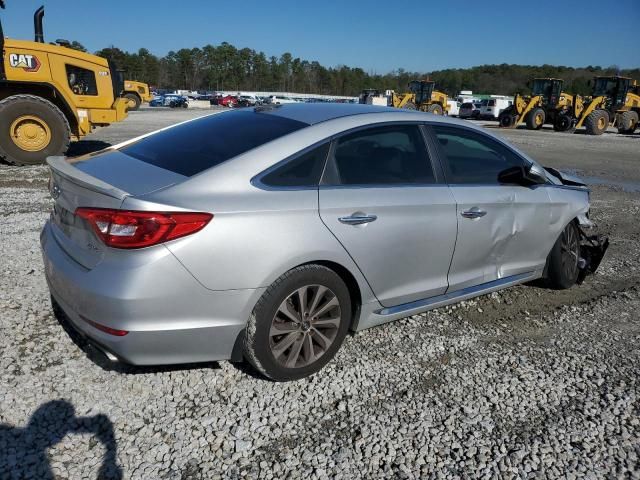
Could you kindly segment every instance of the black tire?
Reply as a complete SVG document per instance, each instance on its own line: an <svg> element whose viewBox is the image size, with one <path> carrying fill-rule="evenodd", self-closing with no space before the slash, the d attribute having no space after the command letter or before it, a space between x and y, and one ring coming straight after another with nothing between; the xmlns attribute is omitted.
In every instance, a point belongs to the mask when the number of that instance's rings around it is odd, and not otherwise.
<svg viewBox="0 0 640 480"><path fill-rule="evenodd" d="M498 120L499 122L500 127L505 128L514 128L516 123L517 117L509 112L502 112L500 115Z"/></svg>
<svg viewBox="0 0 640 480"><path fill-rule="evenodd" d="M439 104L433 104L428 106L428 112L433 114L436 115L443 115L443 107Z"/></svg>
<svg viewBox="0 0 640 480"><path fill-rule="evenodd" d="M406 102L402 107L403 109L412 110L416 110L417 108L415 104L416 103L410 102Z"/></svg>
<svg viewBox="0 0 640 480"><path fill-rule="evenodd" d="M556 117L554 124L554 130L560 132L573 133L575 130L575 122L573 118L569 115L565 114L561 114Z"/></svg>
<svg viewBox="0 0 640 480"><path fill-rule="evenodd" d="M135 111L139 109L141 104L141 100L140 97L135 94L131 93L128 93L123 96L123 98L127 99L130 103L128 107L127 106L127 111Z"/></svg>
<svg viewBox="0 0 640 480"><path fill-rule="evenodd" d="M547 259L547 283L551 288L558 289L567 289L574 285L578 278L580 271L578 264L580 256L580 238L579 231L575 223L571 221L561 233L554 245Z"/></svg>
<svg viewBox="0 0 640 480"><path fill-rule="evenodd" d="M69 122L61 110L55 105L46 99L33 95L14 95L0 101L0 158L9 163L16 165L35 165L44 163L48 156L63 155L69 147L71 133ZM18 130L16 124L22 116L28 116L48 127L50 134L50 140L41 149L34 151L22 148L12 139L10 129Z"/></svg>
<svg viewBox="0 0 640 480"><path fill-rule="evenodd" d="M525 120L527 128L531 130L537 130L541 129L544 124L546 120L546 114L543 108L537 107L530 111L527 115Z"/></svg>
<svg viewBox="0 0 640 480"><path fill-rule="evenodd" d="M603 110L595 110L589 114L585 120L584 124L586 129L586 133L590 135L599 135L603 134L606 130L609 124L609 115L607 111Z"/></svg>
<svg viewBox="0 0 640 480"><path fill-rule="evenodd" d="M622 134L632 134L635 130L639 120L638 113L634 111L627 111L618 115L617 118L618 132Z"/></svg>
<svg viewBox="0 0 640 480"><path fill-rule="evenodd" d="M285 381L294 380L309 376L323 368L333 357L342 343L350 326L352 313L350 295L347 287L340 277L331 269L318 265L305 265L293 269L283 275L268 288L257 303L250 317L246 328L243 348L245 357L257 371L266 377L276 381ZM332 337L332 341L317 359L310 361L309 344L314 356L322 347L319 342L313 342L314 320L307 316L303 322L296 323L282 316L282 306L301 288L314 288L318 286L324 287L338 303L338 307L333 307L325 313L332 312L339 320L339 324L321 332L327 333L325 338ZM289 347L282 348L282 355L277 356L273 352L281 343L286 343L287 337L295 339ZM286 332L281 335L272 335L272 325L284 325L288 323ZM289 367L280 363L287 362L291 357L296 365L300 359L300 366ZM313 300L313 295L307 302L307 308ZM293 351L297 344L298 348L297 353ZM293 304L286 303L294 308Z"/></svg>

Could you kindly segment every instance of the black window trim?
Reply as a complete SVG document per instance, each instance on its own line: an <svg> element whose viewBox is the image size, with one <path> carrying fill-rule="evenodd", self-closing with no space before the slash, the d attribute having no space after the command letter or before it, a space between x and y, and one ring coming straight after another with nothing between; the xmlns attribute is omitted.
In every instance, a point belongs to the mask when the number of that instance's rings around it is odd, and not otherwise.
<svg viewBox="0 0 640 480"><path fill-rule="evenodd" d="M373 123L352 128L341 132L330 137L331 144L320 181L319 188L324 190L329 189L339 189L386 188L427 187L442 186L446 186L445 179L439 159L436 159L436 152L430 144L424 129L425 121L389 121ZM434 183L409 183L377 184L352 184L344 185L332 183L326 183L326 178L327 170L331 167L330 162L333 162L333 156L338 140L343 137L359 131L388 126L405 126L403 125L415 126L417 127L423 140L428 157L424 160L430 162L434 177Z"/></svg>
<svg viewBox="0 0 640 480"><path fill-rule="evenodd" d="M478 130L462 125L449 125L444 123L428 122L424 125L429 141L437 152L438 163L443 172L446 184L450 186L478 187L497 186L508 186L513 187L513 184L490 183L456 183L452 181L452 176L449 170L446 154L440 145L437 139L436 133L433 127L442 127L461 130L485 137L494 142L507 149L518 158L522 161L524 165L533 165L530 161L521 155L511 147L499 139ZM545 186L548 184L539 184L528 188L536 188L541 186Z"/></svg>
<svg viewBox="0 0 640 480"><path fill-rule="evenodd" d="M253 186L260 189L270 191L286 191L309 190L317 190L319 185L295 186L274 186L266 184L261 180L269 174L308 153L313 150L331 142L331 137L328 137L309 146L297 152L267 168L251 178L250 183ZM320 176L320 182L324 174L326 167L327 161L332 151L332 145L329 145Z"/></svg>

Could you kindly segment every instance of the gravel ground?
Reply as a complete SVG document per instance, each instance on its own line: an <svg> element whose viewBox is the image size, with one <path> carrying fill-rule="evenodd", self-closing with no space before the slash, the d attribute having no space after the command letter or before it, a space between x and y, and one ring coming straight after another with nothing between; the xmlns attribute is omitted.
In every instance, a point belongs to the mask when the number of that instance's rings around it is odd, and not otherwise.
<svg viewBox="0 0 640 480"><path fill-rule="evenodd" d="M52 312L42 270L38 236L51 204L46 189L46 168L0 168L0 478L130 478L135 479L322 478L623 478L640 479L640 402L639 397L640 341L640 194L633 186L640 183L638 138L606 135L596 140L585 136L515 130L504 135L543 162L593 175L593 218L612 236L612 246L597 275L569 291L550 291L535 285L520 286L349 336L334 361L312 378L285 384L273 383L256 377L248 368L226 362L178 367L140 368L112 365L64 328L64 316ZM142 110L121 124L101 130L74 148L76 152L91 150L204 112Z"/></svg>

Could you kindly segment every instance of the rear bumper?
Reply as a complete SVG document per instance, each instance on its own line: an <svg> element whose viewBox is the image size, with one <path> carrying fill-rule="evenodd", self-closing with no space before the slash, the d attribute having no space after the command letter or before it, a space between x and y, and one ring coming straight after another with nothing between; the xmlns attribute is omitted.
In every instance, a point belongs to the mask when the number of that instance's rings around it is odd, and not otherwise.
<svg viewBox="0 0 640 480"><path fill-rule="evenodd" d="M41 234L41 241L46 277L52 297L63 310L75 329L108 352L125 362L137 365L153 365L187 363L231 359L236 341L263 289L213 291L203 288L167 249L146 265L105 265L106 261L90 270L79 265L63 250L53 234L51 225L48 221ZM86 320L114 329L129 331L125 336L115 336L97 329Z"/></svg>

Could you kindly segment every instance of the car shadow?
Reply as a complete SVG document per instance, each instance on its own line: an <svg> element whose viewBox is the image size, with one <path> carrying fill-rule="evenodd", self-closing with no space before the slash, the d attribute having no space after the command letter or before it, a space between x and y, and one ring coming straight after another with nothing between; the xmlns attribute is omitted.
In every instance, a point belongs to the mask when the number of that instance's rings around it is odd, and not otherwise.
<svg viewBox="0 0 640 480"><path fill-rule="evenodd" d="M188 370L197 369L206 369L219 370L220 366L218 362L210 362L190 363L171 365L145 366L139 366L113 361L107 357L103 351L98 348L93 344L75 328L62 308L51 298L52 307L55 318L73 342L86 356L91 361L105 371L111 371L124 374L133 375L147 374Z"/></svg>
<svg viewBox="0 0 640 480"><path fill-rule="evenodd" d="M54 474L50 462L48 450L60 442L66 436L72 434L92 434L105 449L101 464L95 478L114 480L119 480L123 478L122 470L117 463L117 448L112 421L105 415L101 414L77 418L74 406L66 400L53 400L40 405L31 416L25 428L0 423L0 478L35 478L42 480L60 478Z"/></svg>

